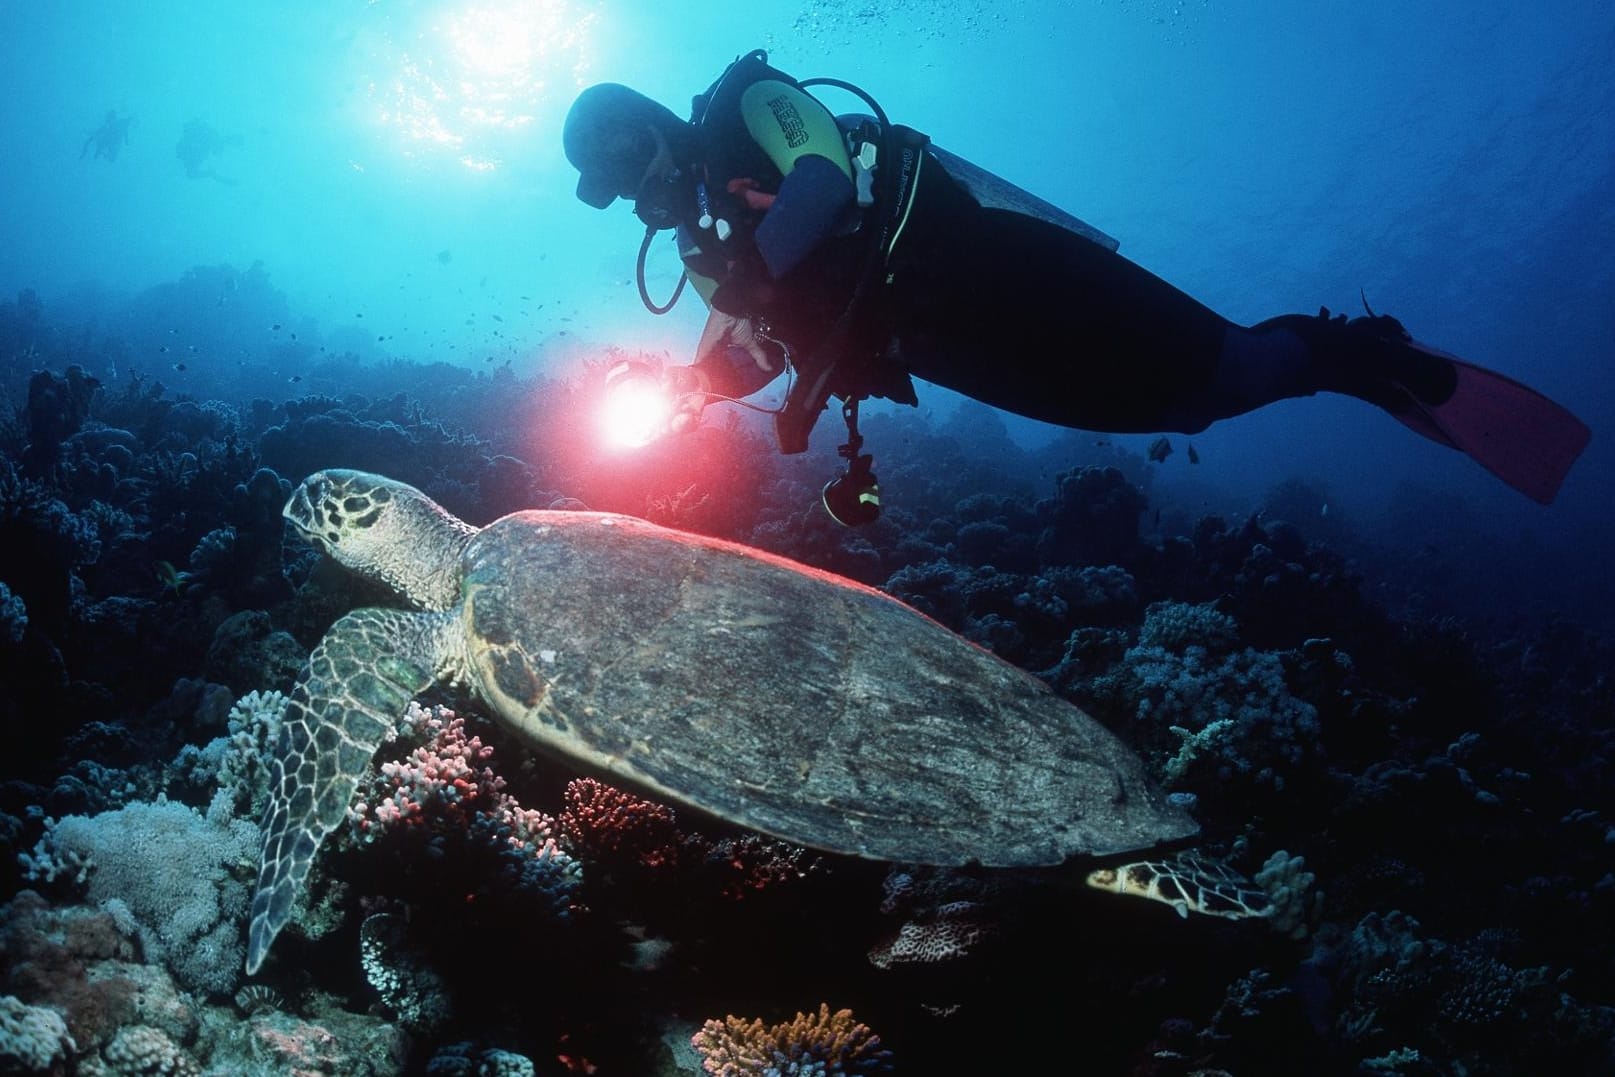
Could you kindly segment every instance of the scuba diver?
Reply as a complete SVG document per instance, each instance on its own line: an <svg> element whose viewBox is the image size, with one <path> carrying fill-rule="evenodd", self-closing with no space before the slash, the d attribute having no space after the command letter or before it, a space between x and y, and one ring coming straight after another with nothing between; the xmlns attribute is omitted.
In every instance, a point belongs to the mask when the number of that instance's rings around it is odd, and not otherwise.
<svg viewBox="0 0 1615 1077"><path fill-rule="evenodd" d="M88 135L81 150L80 159L94 146L96 159L104 158L111 162L115 161L123 145L127 142L129 129L133 121L133 116L119 117L115 110L108 110L100 126Z"/></svg>
<svg viewBox="0 0 1615 1077"><path fill-rule="evenodd" d="M605 82L581 91L563 128L564 153L580 174L576 196L597 209L626 197L647 227L638 262L641 297L656 314L672 308L687 278L711 310L692 364L667 367L659 376L678 401L667 430L691 430L708 402L748 397L788 369L794 379L774 420L781 451L800 452L831 395L840 398L848 429L846 472L825 487L825 506L843 523L867 522L879 513L878 487L856 426L858 401L872 396L917 404L911 378L923 379L1029 418L1100 432L1192 432L1276 401L1330 390L1367 400L1426 437L1465 452L1506 483L1546 505L1590 437L1589 429L1560 405L1513 380L1416 342L1393 316L1283 314L1250 326L1237 325L1117 253L1114 239L886 118L876 102L856 86L834 79L797 80L773 67L758 49L738 59L694 103L689 121L626 86ZM644 256L654 234L673 228L686 274L666 306L656 305L644 288ZM835 116L807 90L832 85L861 97L872 114Z"/></svg>
<svg viewBox="0 0 1615 1077"><path fill-rule="evenodd" d="M234 185L235 181L214 171L207 163L208 159L223 150L241 144L241 135L223 135L206 122L193 118L184 124L180 141L176 144L175 153L184 165L186 176L192 179L209 178L228 185Z"/></svg>

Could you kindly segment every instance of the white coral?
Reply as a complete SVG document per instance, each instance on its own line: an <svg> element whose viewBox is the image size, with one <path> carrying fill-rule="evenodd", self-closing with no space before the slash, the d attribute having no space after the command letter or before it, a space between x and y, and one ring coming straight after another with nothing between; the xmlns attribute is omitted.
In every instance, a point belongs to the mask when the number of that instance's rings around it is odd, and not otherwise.
<svg viewBox="0 0 1615 1077"><path fill-rule="evenodd" d="M99 1060L88 1060L80 1065L80 1077L197 1077L200 1071L195 1062L163 1031L147 1025L124 1026L103 1049Z"/></svg>
<svg viewBox="0 0 1615 1077"><path fill-rule="evenodd" d="M13 995L0 996L0 1073L48 1073L77 1049L62 1017L56 1010L26 1005Z"/></svg>

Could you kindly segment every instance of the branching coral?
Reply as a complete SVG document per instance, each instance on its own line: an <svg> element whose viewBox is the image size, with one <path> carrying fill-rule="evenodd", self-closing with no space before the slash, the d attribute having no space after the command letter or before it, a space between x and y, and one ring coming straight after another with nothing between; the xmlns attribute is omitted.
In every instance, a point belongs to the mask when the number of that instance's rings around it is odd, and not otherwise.
<svg viewBox="0 0 1615 1077"><path fill-rule="evenodd" d="M1336 985L1344 1001L1335 1026L1340 1041L1365 1053L1411 1047L1430 1057L1456 1059L1453 1071L1485 1069L1489 1072L1606 1072L1610 1040L1606 1013L1603 1032L1590 1042L1582 1041L1582 1025L1598 1021L1592 1007L1584 1007L1563 990L1563 980L1546 967L1516 968L1489 951L1484 936L1458 942L1425 937L1418 921L1397 911L1363 917L1342 947ZM1592 1070L1583 1069L1593 1056L1601 1060Z"/></svg>
<svg viewBox="0 0 1615 1077"><path fill-rule="evenodd" d="M1256 873L1254 881L1266 892L1272 903L1269 921L1274 930L1297 940L1305 938L1321 910L1323 895L1314 889L1316 874L1306 870L1303 856L1292 856L1284 849L1273 853Z"/></svg>
<svg viewBox="0 0 1615 1077"><path fill-rule="evenodd" d="M683 838L678 829L673 808L625 792L588 777L570 780L564 794L565 806L558 819L563 846L581 859L609 867L632 866L653 869L676 865Z"/></svg>
<svg viewBox="0 0 1615 1077"><path fill-rule="evenodd" d="M560 848L555 839L555 821L543 812L525 808L506 791L506 782L491 766L493 749L467 731L465 720L444 707L424 708L412 703L402 723L427 739L403 760L383 763L376 773L361 783L359 795L348 811L350 833L362 846L389 839L424 844L435 858L444 858L452 849L465 856L492 856L494 860L472 876L481 891L497 890L545 897L558 919L568 915L580 874L579 863Z"/></svg>
<svg viewBox="0 0 1615 1077"><path fill-rule="evenodd" d="M557 821L562 849L586 863L614 873L653 871L669 872L698 890L735 900L780 883L802 879L816 867L816 859L801 847L753 834L717 839L679 829L675 809L589 778L570 780L564 794L565 805Z"/></svg>
<svg viewBox="0 0 1615 1077"><path fill-rule="evenodd" d="M1037 541L1038 560L1045 565L1107 564L1121 561L1138 542L1139 520L1147 504L1144 494L1116 467L1090 467L1075 468L1056 477L1054 496L1039 501L1035 509L1044 528Z"/></svg>
<svg viewBox="0 0 1615 1077"><path fill-rule="evenodd" d="M1193 791L1221 789L1234 779L1282 791L1288 777L1318 756L1318 719L1315 707L1290 693L1279 654L1238 647L1237 625L1209 605L1156 603L1148 610L1137 642L1114 669L1094 679L1085 694L1105 711L1132 718L1167 784Z"/></svg>
<svg viewBox="0 0 1615 1077"><path fill-rule="evenodd" d="M185 745L170 767L171 772L193 782L216 782L217 790L208 811L209 816L224 820L231 816L253 819L261 816L268 794L268 772L264 762L269 747L274 741L287 702L280 691L260 692L255 690L242 696L231 705L226 721L227 736L216 738L203 748Z"/></svg>
<svg viewBox="0 0 1615 1077"><path fill-rule="evenodd" d="M707 1073L717 1077L844 1077L890 1071L892 1057L869 1027L855 1020L849 1008L833 1012L822 1002L816 1015L798 1013L793 1020L767 1027L760 1018L747 1021L730 1015L722 1021L708 1020L692 1039Z"/></svg>

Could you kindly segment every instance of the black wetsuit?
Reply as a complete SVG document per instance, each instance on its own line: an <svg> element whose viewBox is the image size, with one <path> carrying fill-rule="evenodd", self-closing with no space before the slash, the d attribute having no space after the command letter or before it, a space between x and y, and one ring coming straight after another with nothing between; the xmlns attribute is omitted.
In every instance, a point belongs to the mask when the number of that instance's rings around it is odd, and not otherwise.
<svg viewBox="0 0 1615 1077"><path fill-rule="evenodd" d="M907 217L852 332L833 350L818 347L853 290L865 234L829 236L807 257L774 280L760 259L732 258L717 305L728 313L764 318L791 344L798 362L843 364L834 392L907 398L905 374L950 388L999 408L1055 424L1112 432L1200 431L1211 423L1283 399L1331 389L1385 404L1384 375L1393 352L1364 332L1349 332L1342 319L1288 314L1250 327L1237 326L1184 292L1087 237L1039 217L982 204L927 150ZM707 361L715 392L743 397L772 378L742 358L735 370ZM760 152L746 140L746 125L728 114L706 129L724 131L727 160L756 160ZM712 265L715 244L687 228L697 248L689 264ZM766 178L770 192L781 184L777 168ZM736 293L768 296L751 302L733 300ZM826 183L844 183L831 168Z"/></svg>
<svg viewBox="0 0 1615 1077"><path fill-rule="evenodd" d="M906 234L893 255L893 278L884 304L897 358L911 374L1012 412L1052 423L1110 432L1200 431L1216 420L1238 415L1277 400L1329 390L1366 394L1371 387L1347 352L1355 350L1337 321L1291 314L1243 328L1112 250L1046 220L1003 209L982 207L955 182L928 184L915 204L918 235Z"/></svg>

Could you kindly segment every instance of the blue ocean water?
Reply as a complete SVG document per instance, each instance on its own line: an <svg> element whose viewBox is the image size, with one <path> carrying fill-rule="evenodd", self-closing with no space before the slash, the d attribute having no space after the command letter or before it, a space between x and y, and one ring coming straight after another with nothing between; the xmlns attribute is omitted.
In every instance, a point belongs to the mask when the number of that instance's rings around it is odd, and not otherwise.
<svg viewBox="0 0 1615 1077"><path fill-rule="evenodd" d="M732 57L758 46L798 77L828 75L861 84L897 119L1119 237L1125 255L1240 323L1321 306L1357 313L1360 293L1424 340L1505 372L1575 406L1596 434L1553 509L1532 506L1463 460L1337 397L1290 402L1216 426L1196 442L1204 467L1164 469L1160 480L1189 502L1249 511L1271 484L1295 473L1325 489L1330 507L1374 528L1394 505L1452 493L1467 506L1463 532L1483 531L1506 562L1529 535L1532 564L1510 564L1558 592L1610 594L1600 558L1610 543L1609 366L1615 314L1611 250L1615 19L1604 4L1295 4L1149 0L1023 5L752 3L742 18L694 19L673 5L615 3L121 4L5 5L4 79L0 294L31 287L65 320L104 319L120 299L206 264L261 265L296 313L360 356L510 362L523 373L567 363L545 348L558 337L689 354L700 329L693 300L665 320L644 314L631 283L639 226L622 203L602 214L576 202L557 130L576 89L593 81L624 81L680 110ZM108 109L132 120L115 161L79 152ZM175 148L193 119L218 135L201 176L188 177ZM1080 357L1062 353L1060 314L1050 311L1050 377L1081 390ZM677 264L665 247L651 281L670 288ZM930 388L922 406L945 415L957 400ZM1018 437L1047 434L1014 422Z"/></svg>
<svg viewBox="0 0 1615 1077"><path fill-rule="evenodd" d="M0 299L38 307L54 347L3 355L7 409L22 411L31 368L67 354L108 391L161 382L169 399L244 400L352 392L340 363L364 365L363 392L397 391L433 406L444 378L416 378L412 364L564 380L614 347L688 359L704 318L692 296L664 319L641 308L634 276L641 227L622 202L602 213L580 204L558 134L568 104L591 81L624 81L680 111L735 56L760 46L789 73L856 81L894 118L1119 238L1123 254L1238 322L1318 309L1392 312L1419 338L1548 392L1592 426L1592 441L1551 506L1533 504L1466 459L1344 396L1287 400L1182 439L1161 463L1144 462L1154 434L1080 437L921 387L921 430L1054 456L1079 443L1149 483L1145 531L1188 533L1201 515L1286 521L1373 564L1366 592L1392 579L1397 612L1465 617L1479 631L1558 620L1563 638L1613 627L1615 516L1615 10L1595 0L1510 3L1091 0L1051 3L773 0L698 8L649 2L155 3L0 4ZM1611 716L1607 668L1553 667L1541 646L1527 655L1575 684L1562 757L1538 743L1519 751L1574 791L1520 813L1562 811L1572 834L1608 832L1614 810L1576 780L1576 754L1605 759ZM1536 915L1555 906L1541 892L1563 882L1582 917L1608 910L1607 845L1566 838L1575 866L1499 885ZM1509 953L1468 942L1431 976L1504 978L1490 962L1568 965L1573 942ZM1435 752L1463 743L1465 693L1436 693L1455 668L1433 658L1397 668L1399 699L1437 694L1456 709ZM1047 326L1050 392L1085 391L1062 310L1025 310ZM1304 978L1340 972L1317 955L1288 962L1294 1025L1340 1017ZM903 477L928 470L901 441L878 445L891 508L903 510ZM1592 1041L1613 1003L1605 953L1580 989ZM1519 744L1500 735L1480 779L1493 797L1530 780L1496 762ZM67 799L26 812L15 797L0 809L28 822L26 850L41 819L108 803ZM651 249L650 292L669 295L679 268L669 244ZM196 539L176 524L172 544L141 555L184 571ZM1459 748L1430 777L1479 799ZM1486 707L1548 710L1540 679L1527 692L1494 694ZM1501 927L1496 920L1434 920L1450 942ZM1425 1004L1386 996L1398 1030L1419 1027ZM9 777L50 786L49 762L94 758L62 751ZM1486 858L1487 828L1467 818L1453 832ZM1412 1044L1361 1038L1353 1062ZM1176 995L1159 1015L1211 1019ZM832 414L815 435L825 455L840 432ZM230 609L268 606L271 597L235 594ZM1509 851L1532 847L1511 814ZM279 459L342 464L281 446ZM1211 965L1238 943L1203 941ZM97 684L135 675L108 661ZM957 1032L946 1023L923 1027L933 1042ZM40 720L13 705L10 723Z"/></svg>

